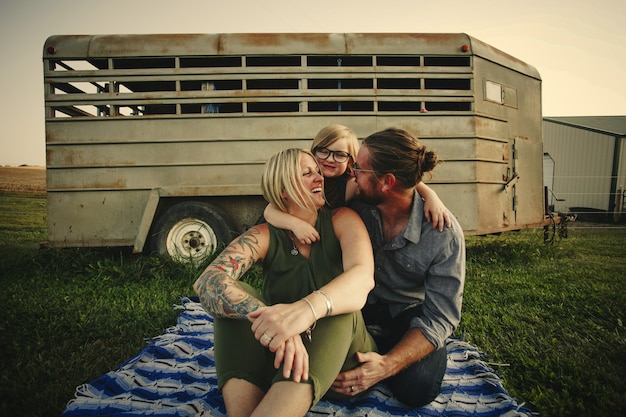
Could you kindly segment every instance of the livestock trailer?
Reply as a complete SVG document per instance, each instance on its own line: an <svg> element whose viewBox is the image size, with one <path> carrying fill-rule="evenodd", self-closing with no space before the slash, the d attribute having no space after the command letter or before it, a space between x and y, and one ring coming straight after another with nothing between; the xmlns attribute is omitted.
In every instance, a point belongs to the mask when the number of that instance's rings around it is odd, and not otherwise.
<svg viewBox="0 0 626 417"><path fill-rule="evenodd" d="M47 176L47 228L49 245L71 247L126 246L137 252L150 250L181 259L203 257L258 220L266 203L260 193L260 174L267 157L287 147L308 148L314 135L327 124L343 124L353 129L360 138L389 127L405 128L438 153L442 162L426 180L459 220L466 234L487 234L544 225L541 80L536 68L466 34L275 33L271 34L218 34L51 36L43 47Z"/></svg>

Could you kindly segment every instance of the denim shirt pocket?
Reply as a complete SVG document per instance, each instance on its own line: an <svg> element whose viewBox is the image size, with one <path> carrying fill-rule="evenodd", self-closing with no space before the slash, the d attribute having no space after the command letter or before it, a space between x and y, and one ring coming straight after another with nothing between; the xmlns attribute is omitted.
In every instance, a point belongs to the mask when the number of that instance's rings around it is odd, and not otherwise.
<svg viewBox="0 0 626 417"><path fill-rule="evenodd" d="M426 270L425 266L416 258L414 251L408 252L399 249L394 255L395 262L397 267L397 273L403 277L396 284L405 289L414 288L423 288L425 276L424 273Z"/></svg>

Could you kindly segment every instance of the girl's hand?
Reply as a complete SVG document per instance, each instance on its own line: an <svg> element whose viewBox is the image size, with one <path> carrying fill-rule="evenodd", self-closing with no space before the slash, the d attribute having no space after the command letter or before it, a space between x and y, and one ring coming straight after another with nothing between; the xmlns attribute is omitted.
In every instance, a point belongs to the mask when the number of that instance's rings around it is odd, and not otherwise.
<svg viewBox="0 0 626 417"><path fill-rule="evenodd" d="M308 223L303 221L299 221L293 225L292 232L299 243L304 244L312 244L320 239L319 232L313 226Z"/></svg>
<svg viewBox="0 0 626 417"><path fill-rule="evenodd" d="M432 222L433 229L438 228L441 233L444 228L444 224L448 227L452 226L451 225L449 214L442 202L439 198L433 199L432 198L425 200L424 207L425 217L427 221Z"/></svg>
<svg viewBox="0 0 626 417"><path fill-rule="evenodd" d="M424 211L426 220L430 222L432 221L432 225L433 229L438 228L441 233L444 228L444 223L447 227L451 227L450 215L444 204L436 193L432 189L422 182L415 185L418 192L424 201Z"/></svg>

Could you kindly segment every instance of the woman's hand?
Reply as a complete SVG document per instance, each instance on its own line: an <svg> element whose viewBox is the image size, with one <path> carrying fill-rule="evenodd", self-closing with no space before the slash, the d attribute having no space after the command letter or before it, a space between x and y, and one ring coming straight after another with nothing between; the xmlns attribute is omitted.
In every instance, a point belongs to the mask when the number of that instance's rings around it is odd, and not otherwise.
<svg viewBox="0 0 626 417"><path fill-rule="evenodd" d="M276 352L279 347L288 339L294 336L298 336L306 330L315 320L305 301L301 301L289 304L277 304L270 306L260 308L248 314L248 318L252 323L252 330L256 339L264 346L268 347L272 352Z"/></svg>
<svg viewBox="0 0 626 417"><path fill-rule="evenodd" d="M294 382L298 383L302 380L308 380L309 365L309 357L300 335L296 335L288 339L276 350L274 366L277 370L283 363L283 377L292 379Z"/></svg>
<svg viewBox="0 0 626 417"><path fill-rule="evenodd" d="M283 376L297 382L308 379L309 363L309 357L300 334L306 329L313 318L311 313L307 313L308 306L301 307L303 303L281 304L260 308L248 315L249 320L252 321L252 330L256 338L261 344L276 354L274 364L276 370L283 364Z"/></svg>

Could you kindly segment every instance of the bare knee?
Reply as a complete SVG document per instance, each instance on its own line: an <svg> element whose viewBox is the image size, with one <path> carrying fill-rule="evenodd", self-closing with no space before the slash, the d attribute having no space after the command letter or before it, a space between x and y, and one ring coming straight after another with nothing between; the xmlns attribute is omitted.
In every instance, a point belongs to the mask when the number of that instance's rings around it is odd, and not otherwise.
<svg viewBox="0 0 626 417"><path fill-rule="evenodd" d="M221 391L223 395L228 417L247 417L251 415L261 402L265 394L260 388L246 380L235 378L231 378L226 382Z"/></svg>

